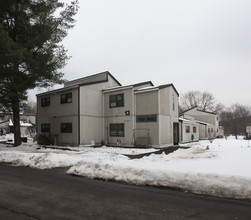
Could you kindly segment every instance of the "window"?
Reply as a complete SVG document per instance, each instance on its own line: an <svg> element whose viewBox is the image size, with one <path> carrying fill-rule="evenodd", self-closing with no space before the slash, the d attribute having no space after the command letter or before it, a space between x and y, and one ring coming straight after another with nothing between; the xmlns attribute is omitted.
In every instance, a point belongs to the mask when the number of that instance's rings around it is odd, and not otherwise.
<svg viewBox="0 0 251 220"><path fill-rule="evenodd" d="M68 93L66 94L62 94L61 97L61 104L68 103L72 103L72 93Z"/></svg>
<svg viewBox="0 0 251 220"><path fill-rule="evenodd" d="M47 98L42 98L41 101L41 107L51 106L50 105L50 97L45 97Z"/></svg>
<svg viewBox="0 0 251 220"><path fill-rule="evenodd" d="M213 133L213 128L211 128L211 133Z"/></svg>
<svg viewBox="0 0 251 220"><path fill-rule="evenodd" d="M117 137L123 137L125 136L124 129L124 125L123 123L119 123L117 124L110 124L110 136Z"/></svg>
<svg viewBox="0 0 251 220"><path fill-rule="evenodd" d="M186 133L190 133L190 126L185 126L186 130Z"/></svg>
<svg viewBox="0 0 251 220"><path fill-rule="evenodd" d="M72 133L72 123L61 123L61 133Z"/></svg>
<svg viewBox="0 0 251 220"><path fill-rule="evenodd" d="M193 127L193 133L196 133L197 131L196 127L194 125Z"/></svg>
<svg viewBox="0 0 251 220"><path fill-rule="evenodd" d="M137 123L150 122L157 122L157 116L156 114L152 114L150 115L140 115L136 116L136 121Z"/></svg>
<svg viewBox="0 0 251 220"><path fill-rule="evenodd" d="M110 108L119 107L123 107L124 105L124 94L117 94L115 95L111 95L109 96L109 100Z"/></svg>
<svg viewBox="0 0 251 220"><path fill-rule="evenodd" d="M208 128L208 133L210 133L210 128Z"/></svg>
<svg viewBox="0 0 251 220"><path fill-rule="evenodd" d="M49 133L50 131L50 124L41 124L41 132L44 132Z"/></svg>

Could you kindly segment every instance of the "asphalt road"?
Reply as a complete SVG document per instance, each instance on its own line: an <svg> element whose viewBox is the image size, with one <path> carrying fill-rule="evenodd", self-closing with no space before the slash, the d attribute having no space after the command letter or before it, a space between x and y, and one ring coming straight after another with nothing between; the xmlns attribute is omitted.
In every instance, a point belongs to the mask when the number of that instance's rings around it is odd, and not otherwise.
<svg viewBox="0 0 251 220"><path fill-rule="evenodd" d="M27 219L93 219L152 219L222 219L251 219L251 202L238 200L222 199L211 197L200 196L173 190L150 187L135 186L112 182L108 182L97 180L93 180L71 176L65 174L65 169L39 170L21 167L12 167L5 164L0 164L0 219L16 219L20 220Z"/></svg>

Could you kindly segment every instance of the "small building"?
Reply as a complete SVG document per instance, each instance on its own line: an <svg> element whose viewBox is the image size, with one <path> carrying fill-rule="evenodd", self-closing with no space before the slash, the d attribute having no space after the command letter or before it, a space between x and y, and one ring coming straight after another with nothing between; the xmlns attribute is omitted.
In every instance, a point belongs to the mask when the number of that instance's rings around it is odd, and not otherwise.
<svg viewBox="0 0 251 220"><path fill-rule="evenodd" d="M22 121L20 121L20 130L21 136L25 136L31 134L32 136L32 134L35 130L35 124L30 123ZM14 133L14 129L12 120L10 118L9 123L9 131L12 133Z"/></svg>
<svg viewBox="0 0 251 220"><path fill-rule="evenodd" d="M20 131L22 136L26 136L26 135L36 131L36 114L34 113L20 113L19 118L20 116ZM0 129L3 129L4 133L13 133L13 117L12 113L6 112L1 112L0 127Z"/></svg>
<svg viewBox="0 0 251 220"><path fill-rule="evenodd" d="M251 123L247 123L246 126L246 138L249 139L251 138Z"/></svg>
<svg viewBox="0 0 251 220"><path fill-rule="evenodd" d="M199 129L199 138L202 139L210 139L215 138L220 134L219 125L219 118L217 114L213 112L204 111L197 108L197 106L195 106L179 114L180 117L190 119L191 117L195 120L200 124Z"/></svg>

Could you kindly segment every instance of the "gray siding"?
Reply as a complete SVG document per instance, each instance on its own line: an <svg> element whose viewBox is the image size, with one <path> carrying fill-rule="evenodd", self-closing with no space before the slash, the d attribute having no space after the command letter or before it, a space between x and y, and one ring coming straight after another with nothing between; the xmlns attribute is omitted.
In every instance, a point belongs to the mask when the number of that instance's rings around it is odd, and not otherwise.
<svg viewBox="0 0 251 220"><path fill-rule="evenodd" d="M78 88L74 88L72 89L62 90L45 94L37 97L38 107L38 113L37 111L38 118L38 122L37 124L38 134L41 134L41 124L48 123L50 124L50 133L57 138L57 144L67 145L65 144L78 145ZM72 133L61 133L61 123L72 123ZM72 92L72 103L67 103L61 104L61 95ZM41 107L41 99L46 97L50 97L50 106Z"/></svg>

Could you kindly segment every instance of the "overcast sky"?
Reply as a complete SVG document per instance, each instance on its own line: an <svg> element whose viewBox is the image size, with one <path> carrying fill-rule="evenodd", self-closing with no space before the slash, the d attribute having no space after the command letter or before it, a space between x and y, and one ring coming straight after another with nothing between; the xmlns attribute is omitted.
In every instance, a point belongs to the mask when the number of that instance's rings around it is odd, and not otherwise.
<svg viewBox="0 0 251 220"><path fill-rule="evenodd" d="M131 84L150 80L156 85L173 83L180 94L192 90L208 91L214 94L217 100L228 106L234 103L238 103L251 106L251 0L245 0L80 0L80 9L76 17L77 21L74 29L70 30L67 38L63 42L68 51L68 55L72 56L64 70L65 74L65 79L70 80L105 71L109 71L122 85Z"/></svg>

